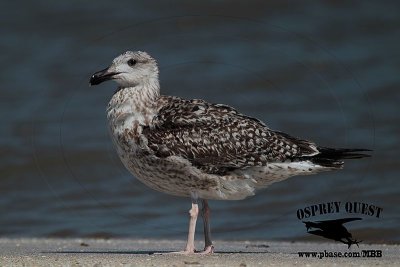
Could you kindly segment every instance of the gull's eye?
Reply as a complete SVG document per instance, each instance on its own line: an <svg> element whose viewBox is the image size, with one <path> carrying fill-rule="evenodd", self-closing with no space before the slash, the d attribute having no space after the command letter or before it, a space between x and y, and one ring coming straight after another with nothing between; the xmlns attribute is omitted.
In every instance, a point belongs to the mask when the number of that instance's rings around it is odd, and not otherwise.
<svg viewBox="0 0 400 267"><path fill-rule="evenodd" d="M133 66L137 63L137 61L133 59L129 59L127 62L128 65L132 67Z"/></svg>

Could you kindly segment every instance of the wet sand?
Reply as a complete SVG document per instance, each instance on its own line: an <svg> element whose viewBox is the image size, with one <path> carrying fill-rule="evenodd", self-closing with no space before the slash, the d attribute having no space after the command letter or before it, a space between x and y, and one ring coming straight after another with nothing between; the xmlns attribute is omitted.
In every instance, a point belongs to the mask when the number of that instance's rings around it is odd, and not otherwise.
<svg viewBox="0 0 400 267"><path fill-rule="evenodd" d="M0 266L238 266L242 267L249 266L290 266L294 265L305 266L330 266L334 265L343 266L400 266L400 245L372 244L360 244L360 247L354 246L349 250L346 245L331 242L325 243L288 242L270 241L215 241L216 253L209 255L181 255L165 254L165 252L178 250L184 247L184 242L172 240L115 239L38 239L26 238L16 239L0 238ZM360 252L364 250L382 250L382 257L377 258L373 257L323 258L299 257L298 252L309 252L313 251L324 252L324 250L334 252ZM198 249L202 245L198 243Z"/></svg>

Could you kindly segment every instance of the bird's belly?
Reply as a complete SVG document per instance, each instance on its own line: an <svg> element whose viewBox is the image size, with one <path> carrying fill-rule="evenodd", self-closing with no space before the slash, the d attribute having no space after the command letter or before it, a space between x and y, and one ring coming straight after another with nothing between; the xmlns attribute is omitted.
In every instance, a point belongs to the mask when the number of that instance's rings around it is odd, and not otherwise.
<svg viewBox="0 0 400 267"><path fill-rule="evenodd" d="M144 155L140 153L136 153L127 158L121 158L124 162L125 167L138 179L146 185L154 190L169 194L171 195L187 197L194 193L200 197L205 197L204 192L208 192L208 194L213 195L215 191L218 191L219 183L215 177L208 177L205 175L189 169L187 168L194 168L187 165L186 162L176 161L171 157L167 158L159 158L153 155Z"/></svg>

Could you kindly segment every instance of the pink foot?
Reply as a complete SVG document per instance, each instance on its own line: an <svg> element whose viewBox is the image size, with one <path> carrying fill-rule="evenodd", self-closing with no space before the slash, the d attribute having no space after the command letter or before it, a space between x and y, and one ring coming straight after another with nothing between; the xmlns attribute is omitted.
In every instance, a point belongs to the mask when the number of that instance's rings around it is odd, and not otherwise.
<svg viewBox="0 0 400 267"><path fill-rule="evenodd" d="M210 254L214 253L214 246L212 245L205 247L203 251L202 252L198 252L198 254L207 255L205 254Z"/></svg>
<svg viewBox="0 0 400 267"><path fill-rule="evenodd" d="M185 250L181 251L173 252L161 253L164 254L171 254L186 255L192 254L196 253L196 251L194 247L186 247Z"/></svg>
<svg viewBox="0 0 400 267"><path fill-rule="evenodd" d="M188 255L196 253L193 251L188 251L184 250L186 251L180 251L174 252L162 253L165 254L169 254L184 255Z"/></svg>
<svg viewBox="0 0 400 267"><path fill-rule="evenodd" d="M183 251L172 252L160 253L161 254L169 254L184 255L188 255L197 254L202 255L213 254L214 252L214 246L213 245L205 247L203 251L197 251L193 248L187 249Z"/></svg>

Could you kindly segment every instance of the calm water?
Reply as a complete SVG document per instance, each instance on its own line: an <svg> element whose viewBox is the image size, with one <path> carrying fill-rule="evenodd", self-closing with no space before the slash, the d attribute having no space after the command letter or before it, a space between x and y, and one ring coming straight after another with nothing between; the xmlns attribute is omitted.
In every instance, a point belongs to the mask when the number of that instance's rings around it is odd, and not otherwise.
<svg viewBox="0 0 400 267"><path fill-rule="evenodd" d="M187 230L187 211L190 206L189 200L165 195L148 189L126 171L116 155L107 131L105 108L115 88L113 83L88 88L90 74L107 66L115 56L126 50L146 50L159 61L162 93L189 98L202 98L212 102L228 104L247 114L263 120L271 127L327 146L372 148L373 158L346 163L345 170L311 176L295 177L277 184L244 201L211 201L213 236L218 239L277 239L296 240L311 238L296 217L297 209L313 204L332 201L356 201L369 203L384 208L380 219L363 216L363 222L348 225L354 235L365 242L376 241L399 242L400 187L398 151L399 147L400 29L400 6L397 1L339 4L332 1L311 6L294 2L289 6L279 2L250 6L219 1L209 6L157 4L133 3L129 1L85 3L75 1L2 2L0 21L1 70L0 181L0 236L68 236L184 238Z"/></svg>

